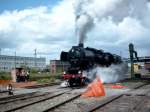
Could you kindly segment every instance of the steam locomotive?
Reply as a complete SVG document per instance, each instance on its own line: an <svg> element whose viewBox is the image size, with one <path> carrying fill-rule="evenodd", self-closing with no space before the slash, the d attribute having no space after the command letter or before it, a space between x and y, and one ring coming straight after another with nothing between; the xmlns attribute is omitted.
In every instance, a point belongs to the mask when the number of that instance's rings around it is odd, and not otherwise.
<svg viewBox="0 0 150 112"><path fill-rule="evenodd" d="M84 70L88 70L88 69L92 68L97 65L102 66L108 67L112 64L117 64L122 63L121 57L117 55L106 52L102 51L104 50L99 50L92 48L88 48L90 47L84 48L84 47L82 43L81 42L78 46L74 46L67 52L62 51L60 57L61 61L66 61L70 63L70 67L65 73L64 71L63 78L66 80L68 80L70 86L75 86L84 85L86 77L84 77L82 73Z"/></svg>

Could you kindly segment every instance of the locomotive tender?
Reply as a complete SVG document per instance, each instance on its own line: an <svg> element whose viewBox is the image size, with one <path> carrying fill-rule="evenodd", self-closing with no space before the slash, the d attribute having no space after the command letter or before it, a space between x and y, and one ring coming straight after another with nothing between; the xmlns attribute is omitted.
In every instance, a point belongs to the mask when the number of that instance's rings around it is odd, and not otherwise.
<svg viewBox="0 0 150 112"><path fill-rule="evenodd" d="M87 70L92 68L97 65L100 66L108 67L112 64L118 64L122 63L122 60L120 56L106 52L102 51L104 50L99 50L92 48L86 47L85 49L82 43L81 42L78 46L74 46L67 52L62 51L60 57L61 61L66 61L70 63L70 68L65 72L64 73L63 78L66 80L68 80L70 86L76 86L83 85L85 82L85 78L82 73L83 70Z"/></svg>

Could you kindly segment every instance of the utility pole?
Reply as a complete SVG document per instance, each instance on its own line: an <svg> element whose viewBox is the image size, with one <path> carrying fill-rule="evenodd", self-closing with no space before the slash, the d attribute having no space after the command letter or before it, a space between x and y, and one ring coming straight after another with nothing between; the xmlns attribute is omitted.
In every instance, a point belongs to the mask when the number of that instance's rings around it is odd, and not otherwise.
<svg viewBox="0 0 150 112"><path fill-rule="evenodd" d="M36 59L37 57L37 49L35 49L34 52L34 58L35 64L34 62L35 65L35 69L37 65Z"/></svg>
<svg viewBox="0 0 150 112"><path fill-rule="evenodd" d="M2 49L0 47L0 56L1 54Z"/></svg>
<svg viewBox="0 0 150 112"><path fill-rule="evenodd" d="M16 68L16 52L15 50L15 55L14 60L15 70Z"/></svg>

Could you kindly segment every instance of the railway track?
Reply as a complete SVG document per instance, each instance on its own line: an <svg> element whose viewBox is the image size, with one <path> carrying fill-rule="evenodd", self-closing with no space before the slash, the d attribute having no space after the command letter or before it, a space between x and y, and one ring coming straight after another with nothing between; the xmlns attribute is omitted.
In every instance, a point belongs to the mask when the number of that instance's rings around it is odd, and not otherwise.
<svg viewBox="0 0 150 112"><path fill-rule="evenodd" d="M150 85L147 84L149 83L143 83L145 84L139 83L141 84L134 85L132 92L131 91L129 96L129 94L121 94L109 97L103 98L99 100L94 99L94 100L93 102L91 98L90 104L86 105L78 102L82 102L80 100L76 99L75 100L64 105L60 105L60 107L54 109L47 112L70 112L70 111L72 112L125 112L121 110L123 105L124 107L124 110L127 110L125 109L126 107L127 109L128 110L131 109L131 110L135 109L133 107L137 106L144 98L146 99L146 97L143 96L148 93L149 91L150 93L150 88L147 92L146 90L141 92L141 93L138 94L138 91L141 91L142 88L148 89L150 86ZM105 106L110 104L111 103L116 105L111 105L109 106L112 107L116 106L116 110L112 111L111 110L111 108L109 108L110 110L102 111L104 110L99 111L99 108L103 108ZM120 110L118 111L117 111L118 106L120 106L121 108ZM134 94L134 95L136 94L140 96L133 96L135 97L131 96ZM126 102L124 102L124 99L126 99ZM131 107L127 108L128 107L126 106L130 106L131 105ZM129 111L125 111L126 112L131 112ZM98 111L94 111L96 110L98 109ZM139 101L136 100L139 99ZM107 109L108 107L108 106L106 107ZM116 102L118 103L113 103ZM118 100L119 98L119 102ZM128 105L126 104L130 104Z"/></svg>
<svg viewBox="0 0 150 112"><path fill-rule="evenodd" d="M52 98L57 97L67 92L68 91L62 91L64 92L50 93L48 95L48 93L41 95L43 94L39 95L34 95L30 97L27 96L26 98L18 97L18 99L10 100L11 101L6 101L6 104L4 100L4 102L1 102L0 107L0 109L1 107L0 112L9 112L14 111L18 109L20 109L27 106L33 105L37 103L43 102L47 100Z"/></svg>
<svg viewBox="0 0 150 112"><path fill-rule="evenodd" d="M103 101L95 102L97 103L89 106L87 107L89 108L82 108L82 112L149 112L150 108L149 106L150 104L150 96L148 94L150 91L149 86L150 88L150 85L147 83L143 84L138 85L140 86L135 86L135 87L132 91L122 94L114 96L109 97L102 100ZM138 110L143 110L141 111ZM145 88L145 92L144 90ZM140 105L140 109L139 107ZM147 89L149 90L146 90Z"/></svg>
<svg viewBox="0 0 150 112"><path fill-rule="evenodd" d="M59 85L61 83L53 83L49 84L43 84L31 86L24 87L27 89L33 89L38 88L49 87L50 86Z"/></svg>
<svg viewBox="0 0 150 112"><path fill-rule="evenodd" d="M44 94L38 93L33 93L17 96L11 96L7 98L0 99L0 112L12 112L10 111L17 112L65 112L105 112L103 111L112 112L134 112L138 109L137 105L143 106L148 109L148 104L150 104L150 97L146 94L150 92L150 85L147 83L138 83L131 86L132 90L125 93L113 96L99 98L101 99L96 98L97 100L89 98L89 100L87 97L87 101L92 100L91 101L86 103L89 105L83 104L82 103L81 92L72 92L75 90L65 90L61 89L61 91L54 92L50 93L42 93ZM144 112L148 112L149 111L142 111ZM143 112L141 111L137 111L138 112ZM86 101L84 98L85 102L87 102ZM115 110L118 109L119 111ZM144 104L146 103L147 105Z"/></svg>
<svg viewBox="0 0 150 112"><path fill-rule="evenodd" d="M0 95L7 94L9 92L7 91L0 91Z"/></svg>
<svg viewBox="0 0 150 112"><path fill-rule="evenodd" d="M148 102L150 99L150 97L148 96L136 96L130 95L132 96L127 95L123 95L121 96L116 99L111 101L112 102L107 103L107 105L102 105L101 108L100 108L93 112L134 112L134 111L137 112L137 111L140 112L146 112L146 111L148 112L148 111L150 108L150 106L148 110L148 107L143 110L145 111L139 111L138 109L140 108L137 106L141 105L140 107L142 107L141 102L142 104L143 100L144 102ZM92 112L94 111L90 111Z"/></svg>
<svg viewBox="0 0 150 112"><path fill-rule="evenodd" d="M13 95L11 99L11 97L7 98L9 97L5 98L2 98L3 100L0 99L0 105L3 104L5 104L18 101L19 100L25 100L31 98L39 97L43 96L43 97L51 93L41 93L33 92L35 93L31 93L20 95L14 96L13 98Z"/></svg>
<svg viewBox="0 0 150 112"><path fill-rule="evenodd" d="M9 91L5 90L6 91L0 91L0 98L8 96L7 97L9 96Z"/></svg>
<svg viewBox="0 0 150 112"><path fill-rule="evenodd" d="M71 101L81 96L79 95L81 94L72 94L68 92L66 93L65 93L61 95L60 96L45 100L46 101L36 103L36 104L28 106L24 108L21 108L21 110L17 110L14 112L19 112L21 111L26 112L30 112L28 111L33 112L46 112L54 109L60 106L65 104L66 103Z"/></svg>
<svg viewBox="0 0 150 112"><path fill-rule="evenodd" d="M31 93L29 93L17 95L4 97L0 98L0 104L11 102L17 100L23 99L24 98L31 97L37 93L35 92Z"/></svg>
<svg viewBox="0 0 150 112"><path fill-rule="evenodd" d="M3 93L9 92L6 90L4 91L0 91L0 94Z"/></svg>

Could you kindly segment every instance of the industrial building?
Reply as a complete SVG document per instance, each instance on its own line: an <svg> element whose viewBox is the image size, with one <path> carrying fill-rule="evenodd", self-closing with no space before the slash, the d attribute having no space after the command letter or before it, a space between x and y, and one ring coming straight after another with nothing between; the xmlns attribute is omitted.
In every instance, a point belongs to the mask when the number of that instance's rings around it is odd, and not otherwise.
<svg viewBox="0 0 150 112"><path fill-rule="evenodd" d="M21 67L23 66L31 68L35 68L41 70L43 70L46 66L46 59L44 58L42 58L28 57L16 56L0 55L0 71L10 72L13 68Z"/></svg>
<svg viewBox="0 0 150 112"><path fill-rule="evenodd" d="M50 70L52 74L53 74L65 71L66 69L67 71L67 68L71 65L67 62L63 62L59 60L50 60Z"/></svg>

